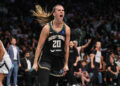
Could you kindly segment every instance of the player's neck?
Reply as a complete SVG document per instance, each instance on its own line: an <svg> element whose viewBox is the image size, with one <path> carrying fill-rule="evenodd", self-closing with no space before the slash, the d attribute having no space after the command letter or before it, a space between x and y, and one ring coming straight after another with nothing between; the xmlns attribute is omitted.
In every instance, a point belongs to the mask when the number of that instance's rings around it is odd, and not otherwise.
<svg viewBox="0 0 120 86"><path fill-rule="evenodd" d="M53 25L57 27L61 27L63 25L63 21L59 22L57 20L53 20Z"/></svg>

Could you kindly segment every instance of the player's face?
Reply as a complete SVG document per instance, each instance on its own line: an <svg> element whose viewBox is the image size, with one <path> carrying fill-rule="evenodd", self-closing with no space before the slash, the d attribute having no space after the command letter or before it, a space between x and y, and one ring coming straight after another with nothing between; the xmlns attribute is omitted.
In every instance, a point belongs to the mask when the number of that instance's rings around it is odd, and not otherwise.
<svg viewBox="0 0 120 86"><path fill-rule="evenodd" d="M54 18L55 18L59 21L62 22L64 17L64 10L63 6L58 5L58 6L55 7L55 10L53 14Z"/></svg>
<svg viewBox="0 0 120 86"><path fill-rule="evenodd" d="M96 42L96 48L101 48L101 42Z"/></svg>

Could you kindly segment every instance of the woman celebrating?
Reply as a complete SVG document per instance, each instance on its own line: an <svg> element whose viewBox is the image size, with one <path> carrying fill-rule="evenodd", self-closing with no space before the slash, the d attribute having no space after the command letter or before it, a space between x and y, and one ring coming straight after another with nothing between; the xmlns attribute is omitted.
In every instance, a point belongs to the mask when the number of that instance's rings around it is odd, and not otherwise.
<svg viewBox="0 0 120 86"><path fill-rule="evenodd" d="M101 69L102 69L102 61L101 63L103 56L102 58L101 46L101 42L99 41L97 41L95 47L95 48L90 55L91 62L90 63L90 67L91 65L89 72L90 70L90 74L91 82L94 82L93 85L94 86L95 86L95 82L97 81L94 81L98 78L96 77L100 77L98 79L100 86L102 83L102 76L101 72L98 71Z"/></svg>
<svg viewBox="0 0 120 86"><path fill-rule="evenodd" d="M42 30L40 36L38 44L36 51L35 56L33 67L33 69L37 70L39 64L39 81L41 86L55 86L59 78L58 77L65 75L68 70L68 64L69 50L70 32L70 28L65 24L63 20L64 16L64 9L62 5L57 5L53 7L53 11L51 13L47 13L41 8L42 7L37 5L36 7L36 11L32 11L34 16L36 16L41 25L45 25ZM39 63L38 61L39 59ZM50 78L49 76L50 74Z"/></svg>
<svg viewBox="0 0 120 86"><path fill-rule="evenodd" d="M2 41L0 39L0 86L4 86L2 84L2 82L6 74L8 74L9 71L12 66L12 63L8 54L3 45Z"/></svg>

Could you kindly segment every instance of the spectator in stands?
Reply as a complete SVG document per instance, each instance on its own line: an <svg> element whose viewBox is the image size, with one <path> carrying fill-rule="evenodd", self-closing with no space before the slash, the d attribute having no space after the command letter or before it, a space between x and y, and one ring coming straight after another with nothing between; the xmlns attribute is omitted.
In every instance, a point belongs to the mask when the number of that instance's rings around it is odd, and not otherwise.
<svg viewBox="0 0 120 86"><path fill-rule="evenodd" d="M115 64L114 59L111 54L110 56L110 60L109 58L110 63L107 69L108 73L107 71L108 77L108 78L110 81L110 85L113 86L113 80L117 78L119 71L118 66Z"/></svg>
<svg viewBox="0 0 120 86"><path fill-rule="evenodd" d="M21 61L21 69L24 73L25 85L26 86L32 86L32 80L31 82L32 78L32 74L31 67L32 66L30 58L30 52L28 51L26 51L25 56Z"/></svg>
<svg viewBox="0 0 120 86"><path fill-rule="evenodd" d="M101 42L99 41L97 41L95 47L95 48L90 55L90 60L91 58L90 65L90 71L91 69L90 75L91 81L93 84L93 86L95 86L97 78L98 78L100 86L102 83L102 75L100 71L99 73L99 69L102 69L102 64L101 60L102 62L101 58L102 60L101 46Z"/></svg>
<svg viewBox="0 0 120 86"><path fill-rule="evenodd" d="M88 41L85 45L79 46L78 47L78 42L77 41L73 41L74 43L75 49L76 47L79 55L79 59L82 60L83 60L83 59L80 54L81 52L81 50L86 49L84 48L88 47L89 43L90 45L91 39L88 39Z"/></svg>
<svg viewBox="0 0 120 86"><path fill-rule="evenodd" d="M74 45L73 41L70 41L69 55L68 65L69 69L69 70L66 76L68 80L68 83L69 81L70 85L74 85L77 84L77 81L74 75L74 66L77 66L77 64L79 60L78 57L79 59L77 50L74 46Z"/></svg>
<svg viewBox="0 0 120 86"><path fill-rule="evenodd" d="M16 47L16 39L17 38L13 37L11 39L11 44L8 50L8 53L12 62L13 66L13 69L12 67L8 75L7 76L7 86L10 86L10 82L12 73L13 73L14 79L14 86L17 86L17 81L18 69L21 65L20 60L19 49L17 45Z"/></svg>
<svg viewBox="0 0 120 86"><path fill-rule="evenodd" d="M74 75L78 78L81 78L82 84L84 86L86 86L86 81L87 83L90 82L90 77L88 72L87 63L84 59L83 61L80 62L80 60L77 66L79 71L75 72L74 71ZM81 62L81 66L80 64Z"/></svg>

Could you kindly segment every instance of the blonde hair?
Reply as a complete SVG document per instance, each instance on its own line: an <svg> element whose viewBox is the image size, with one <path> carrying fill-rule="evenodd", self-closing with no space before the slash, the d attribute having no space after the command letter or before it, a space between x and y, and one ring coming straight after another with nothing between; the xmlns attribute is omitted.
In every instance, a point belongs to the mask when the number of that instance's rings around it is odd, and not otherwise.
<svg viewBox="0 0 120 86"><path fill-rule="evenodd" d="M78 45L78 42L75 40L72 42L75 43Z"/></svg>
<svg viewBox="0 0 120 86"><path fill-rule="evenodd" d="M38 19L37 20L41 25L42 26L43 26L47 23L54 19L53 14L55 10L56 6L63 6L61 5L57 4L59 5L55 5L53 8L52 12L47 12L47 10L45 10L39 5L35 5L35 10L36 11L32 10L31 11L33 15L34 16Z"/></svg>

